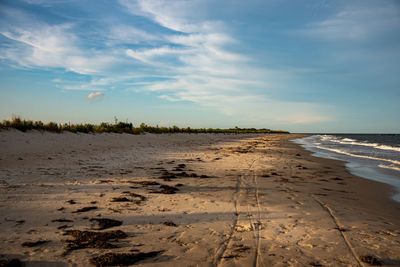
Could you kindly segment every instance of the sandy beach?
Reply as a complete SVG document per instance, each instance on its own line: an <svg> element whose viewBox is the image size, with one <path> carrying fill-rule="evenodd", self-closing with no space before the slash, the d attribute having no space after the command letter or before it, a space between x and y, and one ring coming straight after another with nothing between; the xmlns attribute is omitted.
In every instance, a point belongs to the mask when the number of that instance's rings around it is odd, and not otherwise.
<svg viewBox="0 0 400 267"><path fill-rule="evenodd" d="M369 266L369 262L376 265L400 266L400 204L390 200L393 190L390 186L354 176L348 173L342 162L314 157L289 140L300 136L288 135L164 134L156 135L45 133L34 131L24 133L14 130L0 131L0 260L18 259L27 266L102 266L105 261L143 266Z"/></svg>

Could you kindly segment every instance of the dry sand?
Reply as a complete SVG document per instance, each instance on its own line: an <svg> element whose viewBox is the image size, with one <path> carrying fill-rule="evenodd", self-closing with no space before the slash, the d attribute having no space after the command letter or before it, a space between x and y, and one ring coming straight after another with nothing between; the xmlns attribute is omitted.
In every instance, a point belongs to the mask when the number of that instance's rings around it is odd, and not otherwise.
<svg viewBox="0 0 400 267"><path fill-rule="evenodd" d="M34 132L24 133L13 131L0 131L0 260L18 258L28 266L88 266L91 258L108 253L131 253L137 257L149 257L135 264L142 266L368 266L363 256L375 257L377 263L400 266L400 205L390 200L392 190L389 186L350 175L345 169L342 162L316 158L288 140L296 135L283 136L187 134L163 135L74 134L70 133L58 134ZM99 231L95 218L121 220L123 224ZM102 235L70 230L106 232L113 238ZM78 211L86 207L97 207L87 211ZM49 241L40 244L23 242Z"/></svg>

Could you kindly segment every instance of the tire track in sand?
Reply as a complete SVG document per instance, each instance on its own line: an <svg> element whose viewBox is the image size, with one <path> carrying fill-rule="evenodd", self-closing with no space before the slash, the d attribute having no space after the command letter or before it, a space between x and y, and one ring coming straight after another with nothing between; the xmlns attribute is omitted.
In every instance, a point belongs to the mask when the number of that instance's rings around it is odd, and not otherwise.
<svg viewBox="0 0 400 267"><path fill-rule="evenodd" d="M242 176L241 176L237 178L236 187L234 197L235 218L233 222L233 224L227 239L223 242L217 250L216 255L216 257L214 258L212 266L218 266L220 265L227 250L230 244L235 233L237 227L240 214L239 213L239 202L241 186L243 178Z"/></svg>

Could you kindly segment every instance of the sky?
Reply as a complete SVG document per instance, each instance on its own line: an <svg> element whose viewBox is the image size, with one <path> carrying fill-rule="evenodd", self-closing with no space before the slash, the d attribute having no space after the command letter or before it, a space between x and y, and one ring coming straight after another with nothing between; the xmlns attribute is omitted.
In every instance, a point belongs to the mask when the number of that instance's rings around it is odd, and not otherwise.
<svg viewBox="0 0 400 267"><path fill-rule="evenodd" d="M34 120L79 123L114 122L114 118L138 125L143 122L151 125L212 128L250 127L288 130L292 132L400 133L400 2L396 0L357 0L347 1L310 0L304 1L282 0L173 0L165 1L157 0L1 0L0 5L0 119L8 119L14 116Z"/></svg>

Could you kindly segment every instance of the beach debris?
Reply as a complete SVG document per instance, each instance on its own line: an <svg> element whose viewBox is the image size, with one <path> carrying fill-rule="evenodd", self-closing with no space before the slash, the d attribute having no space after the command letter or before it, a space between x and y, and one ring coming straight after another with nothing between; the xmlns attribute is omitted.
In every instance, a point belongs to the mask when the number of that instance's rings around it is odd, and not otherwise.
<svg viewBox="0 0 400 267"><path fill-rule="evenodd" d="M21 261L19 259L13 258L15 259L6 259L0 260L0 267L19 267L23 266Z"/></svg>
<svg viewBox="0 0 400 267"><path fill-rule="evenodd" d="M363 262L370 264L370 265L379 266L383 265L383 262L379 259L376 257L372 255L362 255L364 256L360 256L359 259Z"/></svg>
<svg viewBox="0 0 400 267"><path fill-rule="evenodd" d="M62 218L61 219L57 219L51 221L53 222L73 222L73 220Z"/></svg>
<svg viewBox="0 0 400 267"><path fill-rule="evenodd" d="M175 227L179 226L178 225L171 221L166 221L162 223L164 224L163 225Z"/></svg>
<svg viewBox="0 0 400 267"><path fill-rule="evenodd" d="M115 197L111 199L111 202L132 202L132 200L125 197Z"/></svg>
<svg viewBox="0 0 400 267"><path fill-rule="evenodd" d="M210 178L210 176L204 175L200 175L200 178Z"/></svg>
<svg viewBox="0 0 400 267"><path fill-rule="evenodd" d="M72 212L73 213L77 213L86 212L92 210L98 209L98 207L94 206L87 206L89 207L84 207Z"/></svg>
<svg viewBox="0 0 400 267"><path fill-rule="evenodd" d="M71 199L72 200L65 201L70 204L72 205L77 203L75 201Z"/></svg>
<svg viewBox="0 0 400 267"><path fill-rule="evenodd" d="M114 181L112 180L107 179L103 179L101 180L97 180L98 185L99 184L106 183L111 183Z"/></svg>
<svg viewBox="0 0 400 267"><path fill-rule="evenodd" d="M134 197L138 198L142 201L145 201L147 198L145 196L135 193L129 191L125 191L121 193L126 194L132 197Z"/></svg>
<svg viewBox="0 0 400 267"><path fill-rule="evenodd" d="M322 264L316 261L312 262L310 262L310 266L320 267L324 266Z"/></svg>
<svg viewBox="0 0 400 267"><path fill-rule="evenodd" d="M162 175L158 178L166 180L177 178L177 176L173 173L168 172L170 171L165 170L160 174Z"/></svg>
<svg viewBox="0 0 400 267"><path fill-rule="evenodd" d="M161 185L157 182L151 181L130 181L130 183L140 184L141 185L146 186Z"/></svg>
<svg viewBox="0 0 400 267"><path fill-rule="evenodd" d="M251 249L250 248L249 246L242 245L244 244L240 244L238 245L233 245L237 248L234 249L234 252L239 253L245 252Z"/></svg>
<svg viewBox="0 0 400 267"><path fill-rule="evenodd" d="M95 228L92 229L98 230L102 230L107 229L113 227L122 225L123 222L121 221L116 220L112 219L104 218L93 218L89 220L92 221L97 222L98 226Z"/></svg>
<svg viewBox="0 0 400 267"><path fill-rule="evenodd" d="M21 245L21 246L26 247L33 247L37 246L50 242L49 240L41 240L33 242L26 241L28 242L23 242Z"/></svg>
<svg viewBox="0 0 400 267"><path fill-rule="evenodd" d="M57 211L61 211L66 209L63 207L61 207L57 209Z"/></svg>
<svg viewBox="0 0 400 267"><path fill-rule="evenodd" d="M162 190L156 191L152 191L149 193L154 193L171 194L175 194L178 190L179 192L179 189L175 187L166 185L161 185L160 188Z"/></svg>
<svg viewBox="0 0 400 267"><path fill-rule="evenodd" d="M227 259L231 259L236 258L234 259L242 257L244 257L238 254L231 254L229 255L224 256L221 258Z"/></svg>
<svg viewBox="0 0 400 267"><path fill-rule="evenodd" d="M127 266L132 265L142 260L155 257L164 252L165 251L153 251L145 253L143 252L133 253L108 253L90 259L90 263L98 267L107 266Z"/></svg>
<svg viewBox="0 0 400 267"><path fill-rule="evenodd" d="M62 225L56 228L60 230L65 229L73 226L66 225Z"/></svg>
<svg viewBox="0 0 400 267"><path fill-rule="evenodd" d="M179 183L174 186L176 187L180 187L185 186L181 183Z"/></svg>
<svg viewBox="0 0 400 267"><path fill-rule="evenodd" d="M337 180L338 181L343 180L345 179L338 177L334 177L336 178L332 178L332 180Z"/></svg>
<svg viewBox="0 0 400 267"><path fill-rule="evenodd" d="M117 248L117 246L108 242L108 241L113 240L117 241L118 239L122 239L128 237L126 233L120 230L104 232L83 231L77 230L66 230L63 235L69 235L75 238L75 240L67 240L68 244L65 249L64 255L68 254L71 251L79 249L90 248L106 249Z"/></svg>

